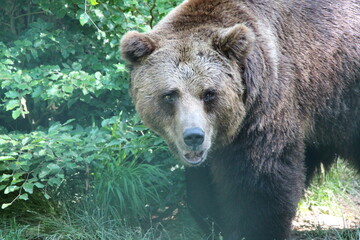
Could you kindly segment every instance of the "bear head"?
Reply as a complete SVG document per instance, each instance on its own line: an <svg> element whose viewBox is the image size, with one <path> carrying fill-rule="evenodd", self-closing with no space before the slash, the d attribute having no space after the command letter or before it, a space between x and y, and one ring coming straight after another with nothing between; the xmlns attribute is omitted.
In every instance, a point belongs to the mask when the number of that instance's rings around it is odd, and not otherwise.
<svg viewBox="0 0 360 240"><path fill-rule="evenodd" d="M238 24L228 28L208 27L200 27L195 29L169 32L154 29L148 33L141 33L133 31L126 33L121 40L121 51L124 59L129 62L131 70L131 95L137 111L140 117L147 126L165 139L171 149L185 164L193 166L201 164L207 157L210 150L228 144L235 138L245 114L245 88L241 74L244 63L254 44L255 38L253 31L243 24Z"/></svg>

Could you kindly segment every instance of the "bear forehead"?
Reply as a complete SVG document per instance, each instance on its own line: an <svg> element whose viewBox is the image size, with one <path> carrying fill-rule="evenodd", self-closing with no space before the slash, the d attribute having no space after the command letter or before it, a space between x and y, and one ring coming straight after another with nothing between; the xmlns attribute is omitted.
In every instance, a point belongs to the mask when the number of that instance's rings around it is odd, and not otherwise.
<svg viewBox="0 0 360 240"><path fill-rule="evenodd" d="M174 74L174 72L183 73L187 76L194 74L200 75L203 74L214 74L213 70L222 70L227 69L229 64L219 52L212 46L212 42L208 39L205 40L193 35L181 38L164 38L158 42L158 46L156 50L146 58L144 60L141 65L145 67L147 72L150 69L156 69L159 71L165 71Z"/></svg>
<svg viewBox="0 0 360 240"><path fill-rule="evenodd" d="M167 38L159 39L157 49L156 51L148 57L152 60L156 59L159 60L163 59L176 60L180 62L185 62L193 60L199 61L198 57L205 57L210 60L214 60L219 57L217 53L212 46L212 42L208 39L203 39L197 36L191 35L186 36L174 38L171 36Z"/></svg>
<svg viewBox="0 0 360 240"><path fill-rule="evenodd" d="M189 90L192 92L198 92L211 87L215 88L225 85L229 79L226 75L231 75L233 68L228 60L216 50L212 44L212 40L197 32L189 35L184 34L180 34L181 38L173 35L165 35L158 39L156 50L144 59L132 70L132 86L145 92L152 95L170 89L178 89L181 91ZM156 39L157 37L151 36Z"/></svg>
<svg viewBox="0 0 360 240"><path fill-rule="evenodd" d="M221 78L224 74L223 69L215 63L209 62L202 64L195 60L182 61L178 59L176 59L169 61L168 60L141 66L141 70L133 74L133 86L137 88L147 87L145 89L153 88L156 92L156 89L182 89L196 87L200 89L212 86L216 86L225 81Z"/></svg>
<svg viewBox="0 0 360 240"><path fill-rule="evenodd" d="M197 83L209 82L210 81L215 82L220 81L221 75L223 75L230 66L226 67L227 64L221 60L221 56L213 50L206 49L196 44L192 43L173 48L164 47L157 50L148 57L139 67L138 72L134 77L142 80L139 81L155 81L162 82L175 81L175 80L189 83L196 80Z"/></svg>

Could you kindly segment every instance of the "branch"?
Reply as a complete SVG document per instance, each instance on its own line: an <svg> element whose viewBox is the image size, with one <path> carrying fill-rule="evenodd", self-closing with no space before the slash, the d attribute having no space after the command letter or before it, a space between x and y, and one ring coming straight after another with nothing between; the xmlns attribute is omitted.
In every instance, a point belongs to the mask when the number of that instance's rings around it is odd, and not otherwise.
<svg viewBox="0 0 360 240"><path fill-rule="evenodd" d="M7 23L1 22L3 23L0 23L1 24L5 25L6 26L11 27L11 25Z"/></svg>
<svg viewBox="0 0 360 240"><path fill-rule="evenodd" d="M150 23L149 23L151 28L153 28L153 23L155 16L154 18L153 10L155 9L156 5L156 0L153 0L153 5L150 10L150 17L151 15Z"/></svg>
<svg viewBox="0 0 360 240"><path fill-rule="evenodd" d="M47 12L44 11L38 11L40 12L35 12L23 14L19 15L13 18L16 19L27 16L39 14L43 14Z"/></svg>

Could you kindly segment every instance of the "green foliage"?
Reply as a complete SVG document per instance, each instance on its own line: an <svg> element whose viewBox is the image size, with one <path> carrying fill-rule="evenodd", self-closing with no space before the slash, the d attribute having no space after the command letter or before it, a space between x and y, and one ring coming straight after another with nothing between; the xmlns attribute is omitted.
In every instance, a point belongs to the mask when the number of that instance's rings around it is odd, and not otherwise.
<svg viewBox="0 0 360 240"><path fill-rule="evenodd" d="M90 195L103 206L111 205L126 217L135 219L146 214L146 206L159 199L160 192L166 192L166 187L175 177L165 180L169 175L179 177L169 170L173 162L165 163L170 156L164 149L164 143L139 124L139 120L133 117L133 109L128 93L128 74L124 64L121 60L118 48L120 37L129 30L146 31L180 1L154 0L126 1L118 0L61 0L57 1L37 0L6 0L0 6L0 19L2 30L0 36L0 191L1 206L4 210L18 200L24 201L42 196L46 199L70 195L70 199L78 201L77 196ZM123 118L115 117L122 111Z"/></svg>
<svg viewBox="0 0 360 240"><path fill-rule="evenodd" d="M25 233L28 227L29 226L22 226L18 225L15 219L11 219L8 225L1 226L0 231L0 239L5 240L25 240Z"/></svg>
<svg viewBox="0 0 360 240"><path fill-rule="evenodd" d="M120 119L113 118L103 121L103 126L111 135L110 140L102 147L101 156L109 156L99 164L99 168L94 173L95 177L94 184L94 193L96 205L101 206L108 215L116 215L118 211L123 216L128 216L126 222L138 221L140 217L148 217L148 213L147 209L154 201L158 207L160 200L159 195L159 191L165 191L170 185L166 173L157 166L148 164L157 158L161 157L162 153L167 153L162 140L147 133L147 128L141 125L135 125L129 122L121 122Z"/></svg>
<svg viewBox="0 0 360 240"><path fill-rule="evenodd" d="M146 205L160 202L159 193L165 191L173 179L168 177L167 173L154 163L159 162L159 158L168 159L169 155L161 139L149 133L145 127L139 124L136 118L126 121L118 117L103 120L101 128L91 127L84 129L80 126L73 127L70 120L65 124L53 123L47 131L34 131L28 134L14 134L0 135L0 146L1 152L0 163L0 171L4 173L0 178L0 188L5 195L13 196L10 202L3 203L1 208L6 208L19 199L28 200L30 195L40 190L46 199L50 198L49 188L53 191L63 184L70 188L80 176L87 191L92 192L97 204L109 209L109 215L114 212L114 207L123 216L133 220L147 216ZM168 166L163 165L163 169L169 169L173 162L169 161Z"/></svg>
<svg viewBox="0 0 360 240"><path fill-rule="evenodd" d="M64 122L70 119L74 119L82 125L99 124L102 119L115 115L121 110L128 112L133 110L127 93L128 89L127 72L124 64L120 59L118 44L122 34L131 29L142 31L146 30L176 4L176 2L143 0L144 1L104 1L62 0L51 2L44 0L39 0L28 3L24 0L7 0L4 5L0 6L0 15L7 34L0 34L0 89L2 112L0 123L10 130L20 130L31 131L40 126L48 126L50 121L59 121Z"/></svg>

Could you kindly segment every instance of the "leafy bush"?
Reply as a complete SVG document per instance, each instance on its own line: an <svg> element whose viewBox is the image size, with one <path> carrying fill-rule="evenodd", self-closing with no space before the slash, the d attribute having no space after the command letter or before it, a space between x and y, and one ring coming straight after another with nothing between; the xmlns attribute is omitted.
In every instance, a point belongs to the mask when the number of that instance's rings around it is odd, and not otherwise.
<svg viewBox="0 0 360 240"><path fill-rule="evenodd" d="M0 190L4 190L3 194L8 195L11 201L2 204L2 208L6 208L18 199L27 200L34 191L40 190L46 199L50 199L51 193L62 185L73 190L73 199L75 193L81 196L84 192L93 197L97 205L109 210L109 215L116 211L129 221L138 219L142 217L147 217L148 212L145 206L160 205L159 195L167 190L171 181L175 181L165 170L169 171L174 161L170 161L166 164L156 165L161 163L160 159L168 161L169 155L162 140L148 132L147 128L140 124L137 118L125 121L119 117L114 117L103 121L101 128L91 127L84 129L80 126L74 127L70 125L72 121L63 124L53 123L47 131L34 131L28 134L14 134L0 135L1 162L0 169L3 173L0 179ZM80 183L78 179L85 189L73 188Z"/></svg>
<svg viewBox="0 0 360 240"><path fill-rule="evenodd" d="M49 122L56 121L64 122L70 119L76 119L77 123L84 125L99 124L101 120L116 115L121 109L125 112L132 112L132 107L127 93L128 89L127 72L118 50L119 40L124 33L132 28L141 31L147 30L172 7L176 5L176 2L148 0L134 1L107 1L61 0L54 2L39 0L29 3L25 0L7 0L0 8L0 18L5 28L0 35L0 74L1 86L0 93L2 97L1 110L3 114L0 120L0 124L10 130L33 131L39 126L48 126Z"/></svg>
<svg viewBox="0 0 360 240"><path fill-rule="evenodd" d="M43 214L59 217L67 205L75 204L74 208L84 205L100 210L107 219L125 220L129 224L137 223L159 208L181 201L183 191L181 168L176 167L162 141L147 130L135 115L128 93L128 73L119 53L119 41L122 35L129 30L147 31L172 8L182 1L152 0L127 1L123 0L59 0L55 1L39 0L4 0L0 6L0 97L0 209L2 216L13 216L24 221L28 219L35 220L34 215Z"/></svg>
<svg viewBox="0 0 360 240"><path fill-rule="evenodd" d="M120 159L130 152L138 159L142 153L134 151L141 148L135 144L142 144L134 134L133 144L126 149L112 152L107 156L110 145L106 145L106 141L115 142L106 124L122 111L124 118L116 124L126 124L126 118L133 116L133 109L127 93L128 89L127 71L118 51L118 43L123 33L131 29L146 30L177 4L176 2L147 0L133 1L60 0L53 2L38 0L30 2L23 0L7 0L0 7L0 18L5 31L0 32L0 127L2 125L0 169L2 175L0 179L1 189L5 195L17 192L15 199L27 199L34 189L41 189L47 199L48 187L57 187L66 182L66 178L80 172L88 172L87 167L96 159L97 164L109 167L110 158ZM141 141L151 141L156 137L145 138ZM124 156L110 155L115 153L124 154ZM120 135L116 135L117 141L121 141ZM149 161L149 153L143 156ZM100 127L102 121L104 126Z"/></svg>

